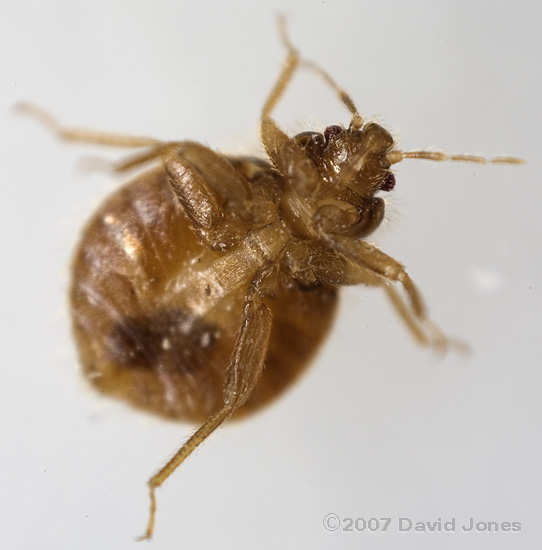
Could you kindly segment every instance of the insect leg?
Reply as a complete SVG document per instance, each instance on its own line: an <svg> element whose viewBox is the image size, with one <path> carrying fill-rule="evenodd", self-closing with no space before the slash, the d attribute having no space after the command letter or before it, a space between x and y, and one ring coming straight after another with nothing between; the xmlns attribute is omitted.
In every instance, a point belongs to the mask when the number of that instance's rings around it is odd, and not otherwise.
<svg viewBox="0 0 542 550"><path fill-rule="evenodd" d="M169 177L171 187L189 218L196 233L210 248L224 250L240 242L250 228L251 222L252 192L247 181L225 157L200 144L186 141L178 143L176 149L167 151L163 159L164 167ZM228 208L222 208L227 200Z"/></svg>
<svg viewBox="0 0 542 550"><path fill-rule="evenodd" d="M408 305L395 289L391 283L384 280L382 285L387 292L388 296L413 336L418 343L422 345L431 345L441 351L445 351L449 344L452 343L441 331L438 326L428 319L425 315L421 318L413 314ZM453 343L464 349L465 345L454 340ZM429 338L420 325L421 320L425 329L430 334Z"/></svg>
<svg viewBox="0 0 542 550"><path fill-rule="evenodd" d="M301 59L298 52L294 47L288 34L286 18L281 14L278 21L281 39L288 53L284 66L262 109L262 119L271 115L273 110L283 94L295 71L300 64L305 66L316 72L335 92L341 101L352 114L352 118L350 126L355 129L359 129L363 123L363 119L350 96L340 87L327 71L314 62L309 60Z"/></svg>
<svg viewBox="0 0 542 550"><path fill-rule="evenodd" d="M224 407L204 423L159 472L148 481L150 496L150 513L146 533L137 540L142 540L151 538L154 528L156 509L156 501L155 492L165 481L203 441L209 437L219 426L229 419L233 412L247 401L260 376L266 356L271 330L271 312L263 302L261 297L269 278L270 270L261 270L253 280L245 297L241 329L227 370L224 387Z"/></svg>
<svg viewBox="0 0 542 550"><path fill-rule="evenodd" d="M29 103L21 102L16 105L16 109L22 113L27 114L40 122L60 139L66 141L109 146L133 148L138 147L148 147L162 143L158 140L153 138L137 136L129 136L121 134L108 133L94 130L69 127L61 125L50 113L39 107Z"/></svg>
<svg viewBox="0 0 542 550"><path fill-rule="evenodd" d="M423 345L428 345L432 342L420 325L419 319L415 316L401 297L396 291L386 278L365 266L358 263L351 263L347 264L343 259L337 256L333 257L328 255L323 262L313 261L313 266L319 281L326 284L343 286L363 284L371 286L379 286L384 288L392 302L417 342ZM437 342L436 347L440 347Z"/></svg>
<svg viewBox="0 0 542 550"><path fill-rule="evenodd" d="M290 41L287 31L286 19L281 14L278 21L281 38L287 50L287 57L281 72L270 93L266 101L262 110L262 119L271 115L273 110L283 94L293 75L300 62L299 54Z"/></svg>
<svg viewBox="0 0 542 550"><path fill-rule="evenodd" d="M150 515L145 533L136 540L141 540L151 539L154 529L155 518L156 510L156 502L155 491L200 444L217 428L230 417L233 411L227 408L223 409L208 419L171 459L163 468L148 481L149 492L150 496Z"/></svg>
<svg viewBox="0 0 542 550"><path fill-rule="evenodd" d="M145 150L139 154L133 155L120 161L114 163L113 167L113 171L119 173L126 172L163 157L167 156L168 153L173 151L180 146L180 142L162 142Z"/></svg>
<svg viewBox="0 0 542 550"><path fill-rule="evenodd" d="M342 268L341 280L340 284L370 284L384 287L389 297L417 341L423 344L431 345L438 349L443 350L451 343L428 317L422 297L416 286L406 271L403 265L374 246L366 242L339 235L328 238L332 243L333 248L343 254L350 262L348 269ZM401 283L409 302L404 301L391 284L396 282Z"/></svg>
<svg viewBox="0 0 542 550"><path fill-rule="evenodd" d="M317 196L322 184L322 181L314 165L301 148L294 140L282 131L271 117L266 117L262 119L260 131L261 135L261 140L269 157L277 169L289 179L299 195L306 197L312 197Z"/></svg>

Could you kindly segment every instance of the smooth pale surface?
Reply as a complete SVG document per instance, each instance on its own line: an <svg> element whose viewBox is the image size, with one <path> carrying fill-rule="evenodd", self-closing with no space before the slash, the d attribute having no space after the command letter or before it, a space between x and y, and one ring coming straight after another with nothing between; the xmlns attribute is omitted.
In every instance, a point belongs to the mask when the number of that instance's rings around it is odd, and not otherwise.
<svg viewBox="0 0 542 550"><path fill-rule="evenodd" d="M33 100L70 123L165 138L197 140L233 153L258 151L257 122L261 106L284 57L274 23L278 10L289 15L292 38L303 53L328 68L366 115L381 114L381 120L400 130L404 149L436 145L455 153L512 154L529 159L525 168L411 161L397 165L397 188L389 197L389 223L374 239L385 251L405 263L426 298L433 318L451 335L467 339L474 351L468 359L453 353L443 359L415 347L381 292L375 289L348 289L331 338L305 378L283 399L258 416L220 431L159 492L154 548L275 548L280 545L320 548L534 548L539 541L540 463L542 308L540 144L541 95L539 23L542 9L535 3L425 1L380 3L284 1L261 4L244 1L222 3L134 2L109 0L89 3L27 1L3 7L0 22L1 163L2 314L3 380L0 392L3 444L1 467L3 542L6 548L136 548L133 537L144 530L148 507L145 481L193 431L191 426L154 420L95 394L80 377L65 313L69 260L81 226L107 193L119 185L110 175L83 175L77 160L86 156L115 157L114 152L59 144L38 125L7 112L16 99ZM348 121L348 115L318 78L301 73L276 118L291 131ZM328 512L344 517L394 517L387 533L327 533L321 523ZM398 517L420 521L457 519L457 533L398 533ZM520 533L461 533L458 526L472 517L479 521L521 521Z"/></svg>

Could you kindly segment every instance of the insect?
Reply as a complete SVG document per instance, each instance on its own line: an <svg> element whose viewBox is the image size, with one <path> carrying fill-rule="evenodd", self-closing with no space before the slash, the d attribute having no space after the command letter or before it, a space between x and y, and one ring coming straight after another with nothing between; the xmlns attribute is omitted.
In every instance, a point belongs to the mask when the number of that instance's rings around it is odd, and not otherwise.
<svg viewBox="0 0 542 550"><path fill-rule="evenodd" d="M327 334L336 309L338 289L346 285L364 284L383 288L418 342L444 349L449 341L428 317L421 295L402 264L365 240L384 219L385 203L379 194L393 191L396 181L392 166L407 158L485 162L485 158L431 151L399 151L390 133L378 123L365 121L350 97L323 68L298 56L281 22L281 34L288 54L282 70L263 107L259 129L267 158L225 156L193 141L165 142L149 138L123 136L62 127L46 112L26 104L25 109L42 120L63 140L144 149L115 166L116 172L126 172L158 160L159 166L141 174L109 197L88 222L74 257L71 296L73 327L84 373L98 390L140 408L170 418L200 422L200 427L161 470L149 479L150 515L143 539L153 536L156 508L155 491L208 436L228 419L249 414L276 398L300 375ZM303 65L315 71L328 83L351 114L349 126L332 125L321 132L303 132L292 137L281 130L271 115L298 67ZM490 162L515 164L522 161L512 157L496 157Z"/></svg>

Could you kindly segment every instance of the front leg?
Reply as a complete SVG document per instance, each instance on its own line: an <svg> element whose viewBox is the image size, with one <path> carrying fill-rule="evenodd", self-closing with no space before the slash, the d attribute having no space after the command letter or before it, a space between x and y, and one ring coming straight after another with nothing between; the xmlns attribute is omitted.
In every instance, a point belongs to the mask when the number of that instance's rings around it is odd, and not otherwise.
<svg viewBox="0 0 542 550"><path fill-rule="evenodd" d="M209 437L215 430L231 417L234 411L247 401L258 380L263 368L267 352L272 325L271 312L262 300L274 272L270 267L259 272L253 280L245 296L241 329L228 366L224 386L224 405L222 409L209 418L179 450L162 469L148 481L150 496L150 514L146 532L139 540L150 539L154 529L156 506L155 490L162 485L165 481L203 441Z"/></svg>
<svg viewBox="0 0 542 550"><path fill-rule="evenodd" d="M332 249L340 253L333 258L329 256L324 264L316 266L318 278L323 282L331 284L347 285L364 284L384 287L390 299L414 337L421 345L430 345L443 352L451 343L461 349L465 349L465 345L459 342L449 340L441 331L437 325L429 319L421 294L401 263L396 260L369 243L341 235L334 235L325 237ZM400 283L406 293L407 301L395 290L393 283Z"/></svg>
<svg viewBox="0 0 542 550"><path fill-rule="evenodd" d="M409 299L411 310L416 317L421 320L426 320L426 309L421 296L416 286L406 271L405 267L399 262L379 249L375 246L363 241L340 235L335 235L329 238L333 245L334 249L344 254L347 258L356 263L366 267L375 274L389 281L401 283Z"/></svg>

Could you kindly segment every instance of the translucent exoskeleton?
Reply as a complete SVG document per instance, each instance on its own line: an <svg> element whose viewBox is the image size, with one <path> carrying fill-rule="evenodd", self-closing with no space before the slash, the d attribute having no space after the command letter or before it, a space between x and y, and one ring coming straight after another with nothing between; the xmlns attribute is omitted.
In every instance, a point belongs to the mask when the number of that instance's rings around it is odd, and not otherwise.
<svg viewBox="0 0 542 550"><path fill-rule="evenodd" d="M345 285L363 284L383 287L418 343L445 349L449 341L428 317L419 291L402 264L365 240L383 221L385 205L378 193L392 191L396 182L391 166L407 158L487 162L483 157L428 151L399 151L390 133L377 123L365 121L350 98L320 66L300 58L291 43L281 22L282 38L287 50L287 60L263 107L259 131L268 158L228 157L192 141L164 142L151 138L123 136L63 127L42 110L26 104L21 107L47 124L63 140L145 149L114 167L121 173L158 160L159 166L136 177L106 200L87 225L74 258L71 298L74 331L85 375L99 390L153 413L202 423L199 429L149 482L151 504L149 521L142 539L152 537L156 508L155 492L196 447L230 417L250 413L276 397L299 376L328 332L336 308L338 288ZM332 125L323 132L303 132L291 138L272 119L273 110L300 64L320 73L352 115L349 126ZM491 163L521 163L514 157L497 157Z"/></svg>

